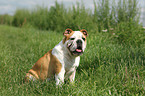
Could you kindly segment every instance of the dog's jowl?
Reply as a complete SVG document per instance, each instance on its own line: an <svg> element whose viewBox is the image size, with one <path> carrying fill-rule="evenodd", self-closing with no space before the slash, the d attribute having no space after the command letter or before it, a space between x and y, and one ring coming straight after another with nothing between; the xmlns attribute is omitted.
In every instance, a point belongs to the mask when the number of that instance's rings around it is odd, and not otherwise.
<svg viewBox="0 0 145 96"><path fill-rule="evenodd" d="M32 69L29 70L25 77L25 81L28 82L31 80L33 81L38 79L42 80L49 79L54 76L56 81L56 85L58 85L64 82L64 79L69 79L71 83L72 82L73 82L75 78L76 69L79 65L80 59L80 55L82 55L86 47L86 43L87 31L83 29L79 31L74 31L70 29L66 29L64 33L62 34L65 36L63 40L52 49L49 51L42 57L33 65Z"/></svg>

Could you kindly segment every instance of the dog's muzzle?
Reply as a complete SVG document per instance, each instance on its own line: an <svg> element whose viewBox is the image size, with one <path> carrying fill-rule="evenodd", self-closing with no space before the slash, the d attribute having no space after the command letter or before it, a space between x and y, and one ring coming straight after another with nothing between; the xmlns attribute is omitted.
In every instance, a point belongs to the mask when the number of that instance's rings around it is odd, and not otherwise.
<svg viewBox="0 0 145 96"><path fill-rule="evenodd" d="M74 55L78 56L83 54L82 44L83 45L82 39L81 41L80 39L76 41L76 45L74 51L72 51L71 52L70 47L73 47L73 44L69 45L68 48L72 55Z"/></svg>

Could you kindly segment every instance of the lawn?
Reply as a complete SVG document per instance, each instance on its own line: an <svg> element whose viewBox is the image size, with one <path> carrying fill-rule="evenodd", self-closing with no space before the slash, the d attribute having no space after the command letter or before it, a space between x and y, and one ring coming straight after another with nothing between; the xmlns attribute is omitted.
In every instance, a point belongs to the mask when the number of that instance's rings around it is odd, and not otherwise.
<svg viewBox="0 0 145 96"><path fill-rule="evenodd" d="M0 25L0 84L0 95L2 96L6 95L7 96L11 95L15 96L32 95L54 95L59 96L57 95L68 96L72 95L74 96L78 95L82 96L95 96L113 95L117 96L122 95L131 95L129 96L137 95L141 95L141 96L145 95L145 44L141 44L140 46L120 44L113 42L107 33L87 33L89 34L87 42L87 47L84 54L81 57L80 67L78 67L74 84L70 84L66 82L62 87L55 86L55 81L53 80L49 82L43 81L45 82L37 81L38 82L24 83L23 80L25 75L35 62L41 57L48 51L61 41L63 37L62 32L45 31L39 30L32 28L20 28L12 27L4 25Z"/></svg>

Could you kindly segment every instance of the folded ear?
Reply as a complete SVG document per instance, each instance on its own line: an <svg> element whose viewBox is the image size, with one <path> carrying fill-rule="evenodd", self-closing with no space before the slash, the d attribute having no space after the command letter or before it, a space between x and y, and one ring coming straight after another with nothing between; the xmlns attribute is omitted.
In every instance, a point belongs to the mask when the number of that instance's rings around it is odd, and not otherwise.
<svg viewBox="0 0 145 96"><path fill-rule="evenodd" d="M85 29L81 29L83 30L79 30L87 37L88 36L87 31Z"/></svg>
<svg viewBox="0 0 145 96"><path fill-rule="evenodd" d="M73 30L69 29L68 27L63 34L64 36L68 36Z"/></svg>

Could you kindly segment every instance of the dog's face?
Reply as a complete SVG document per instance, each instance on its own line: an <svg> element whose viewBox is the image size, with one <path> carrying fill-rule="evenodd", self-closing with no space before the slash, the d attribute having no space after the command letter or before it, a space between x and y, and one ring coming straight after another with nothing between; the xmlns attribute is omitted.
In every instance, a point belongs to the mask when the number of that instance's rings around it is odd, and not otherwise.
<svg viewBox="0 0 145 96"><path fill-rule="evenodd" d="M64 33L65 38L64 38L63 42L67 48L71 55L75 56L79 56L82 55L86 47L86 41L87 35L88 35L86 30L83 29L79 31L74 31L70 29L66 29Z"/></svg>

